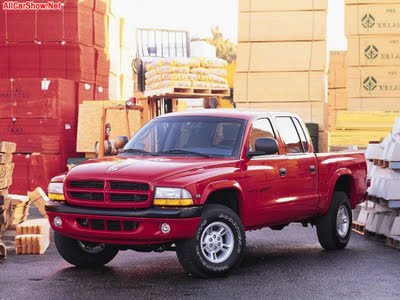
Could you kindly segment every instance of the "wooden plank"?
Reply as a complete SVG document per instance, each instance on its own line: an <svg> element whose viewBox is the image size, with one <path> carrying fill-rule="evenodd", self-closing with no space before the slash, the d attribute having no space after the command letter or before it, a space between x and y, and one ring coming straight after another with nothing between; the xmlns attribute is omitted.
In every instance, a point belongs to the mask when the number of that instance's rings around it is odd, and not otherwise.
<svg viewBox="0 0 400 300"><path fill-rule="evenodd" d="M274 72L278 71L282 72L289 71L327 71L326 41L315 41L299 42L271 42L249 43L239 43L237 51L237 63L236 72Z"/></svg>
<svg viewBox="0 0 400 300"><path fill-rule="evenodd" d="M400 17L400 4L391 4L389 3L384 5L375 4L367 5L346 5L345 10L345 32L346 36L373 35L393 35L400 34L400 27L399 23Z"/></svg>
<svg viewBox="0 0 400 300"><path fill-rule="evenodd" d="M329 109L334 110L347 110L348 102L347 91L344 87L339 89L329 89L328 92L328 103Z"/></svg>
<svg viewBox="0 0 400 300"><path fill-rule="evenodd" d="M9 153L7 154L14 153L16 150L16 144L12 142L0 141L0 152L3 153Z"/></svg>
<svg viewBox="0 0 400 300"><path fill-rule="evenodd" d="M12 161L12 154L6 154L0 153L0 164L4 164L11 163Z"/></svg>
<svg viewBox="0 0 400 300"><path fill-rule="evenodd" d="M14 163L7 163L5 164L0 164L0 178L6 177L6 176L10 175L12 176L14 168Z"/></svg>
<svg viewBox="0 0 400 300"><path fill-rule="evenodd" d="M326 88L327 82L327 75L323 72L264 72L262 73L236 73L234 84L235 88L234 99L235 103L252 102L304 102L308 101L319 102L327 102L327 92Z"/></svg>
<svg viewBox="0 0 400 300"><path fill-rule="evenodd" d="M347 38L348 44L348 49L346 59L346 66L391 66L400 65L400 38L395 36L357 36Z"/></svg>
<svg viewBox="0 0 400 300"><path fill-rule="evenodd" d="M381 130L386 132L390 132L393 126L393 124L399 115L398 113L394 112L372 112L342 111L338 111L336 115L336 128L339 129L373 130L376 131Z"/></svg>
<svg viewBox="0 0 400 300"><path fill-rule="evenodd" d="M385 111L400 112L400 98L350 98L348 101L348 111Z"/></svg>
<svg viewBox="0 0 400 300"><path fill-rule="evenodd" d="M300 12L296 11L290 12L245 12L239 13L238 42L245 42L290 41L326 40L326 29L327 15L326 11L304 11Z"/></svg>
<svg viewBox="0 0 400 300"><path fill-rule="evenodd" d="M367 130L363 131L359 130L332 130L330 133L330 147L335 146L335 147L339 146L344 147L353 146L357 146L361 148L366 148L370 141L377 141L382 140L386 137L389 132L381 131L377 131Z"/></svg>
<svg viewBox="0 0 400 300"><path fill-rule="evenodd" d="M85 101L79 105L78 129L77 142L77 152L95 152L95 144L100 138L100 134L105 130L101 128L101 116L104 106L122 105L125 106L125 101ZM110 138L111 140L117 137L117 136L126 135L126 129L125 122L120 121L125 119L125 110L107 111L107 118L106 123L110 123L111 127ZM130 130L132 135L138 131L141 125L141 115L140 111L134 110L129 110Z"/></svg>
<svg viewBox="0 0 400 300"><path fill-rule="evenodd" d="M329 54L329 59L328 82L328 87L333 89L340 88L344 88L347 86L346 81L346 68L345 63L346 51L330 51Z"/></svg>
<svg viewBox="0 0 400 300"><path fill-rule="evenodd" d="M254 11L252 12L269 11L274 11L272 12L281 11L302 11L323 10L327 10L327 0L292 0L288 1L276 0L267 0L269 1L261 0L239 0L239 10L242 12L247 12Z"/></svg>

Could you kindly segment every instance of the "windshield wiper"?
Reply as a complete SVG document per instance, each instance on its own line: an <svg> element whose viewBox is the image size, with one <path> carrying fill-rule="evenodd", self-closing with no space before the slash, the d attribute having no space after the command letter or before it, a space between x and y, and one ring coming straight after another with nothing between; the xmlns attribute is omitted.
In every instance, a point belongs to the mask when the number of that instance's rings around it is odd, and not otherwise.
<svg viewBox="0 0 400 300"><path fill-rule="evenodd" d="M154 153L139 149L131 148L127 148L129 149L125 149L120 152L123 153L137 153L148 154L152 156L156 156L156 154L154 154Z"/></svg>
<svg viewBox="0 0 400 300"><path fill-rule="evenodd" d="M171 149L173 150L161 151L157 153L160 154L187 154L200 156L210 158L214 157L211 155L198 152L185 150L181 149Z"/></svg>

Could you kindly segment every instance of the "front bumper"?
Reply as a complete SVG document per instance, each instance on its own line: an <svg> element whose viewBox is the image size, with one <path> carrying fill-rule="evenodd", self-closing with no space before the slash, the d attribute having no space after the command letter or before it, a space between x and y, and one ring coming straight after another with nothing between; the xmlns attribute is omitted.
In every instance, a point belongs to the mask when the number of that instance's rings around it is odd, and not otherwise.
<svg viewBox="0 0 400 300"><path fill-rule="evenodd" d="M184 208L152 208L136 210L127 210L101 209L72 206L67 204L48 202L46 205L46 210L49 217L49 222L54 230L68 237L79 240L120 245L157 244L172 242L182 239L187 239L193 237L199 225L202 208L201 206ZM170 233L165 233L161 232L161 225L166 222L171 228ZM62 225L58 227L54 226L54 219L57 215L62 221Z"/></svg>

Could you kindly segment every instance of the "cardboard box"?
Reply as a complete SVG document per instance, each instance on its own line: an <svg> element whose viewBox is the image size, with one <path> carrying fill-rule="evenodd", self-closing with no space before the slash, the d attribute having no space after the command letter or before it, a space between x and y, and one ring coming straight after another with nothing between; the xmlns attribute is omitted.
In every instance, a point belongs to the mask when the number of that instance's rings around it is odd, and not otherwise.
<svg viewBox="0 0 400 300"><path fill-rule="evenodd" d="M312 101L327 102L327 76L322 72L272 72L268 73L235 73L234 96L235 102L273 102L297 102Z"/></svg>
<svg viewBox="0 0 400 300"><path fill-rule="evenodd" d="M307 10L305 11L314 10L327 10L327 0L289 0L291 1L273 0L266 1L264 0L239 0L239 9L241 12L270 11L300 11Z"/></svg>
<svg viewBox="0 0 400 300"><path fill-rule="evenodd" d="M390 4L380 5L376 4L374 5L346 5L345 12L345 33L347 36L370 35L385 35L400 34L400 26L399 22L400 18L400 4Z"/></svg>
<svg viewBox="0 0 400 300"><path fill-rule="evenodd" d="M346 60L346 64L349 66L389 66L400 65L400 37L392 36L360 36L358 37L352 37L348 38L348 48Z"/></svg>
<svg viewBox="0 0 400 300"><path fill-rule="evenodd" d="M328 113L327 104L323 102L300 102L296 103L274 102L266 102L262 103L237 103L237 109L262 109L278 111L294 113L298 114L302 119L306 123L318 123L320 131L326 131L328 127Z"/></svg>
<svg viewBox="0 0 400 300"><path fill-rule="evenodd" d="M324 11L306 11L302 12L264 12L242 13L239 14L239 19L238 42L248 42L253 41L257 42L274 41L301 41L322 40L326 40L326 25L327 13Z"/></svg>
<svg viewBox="0 0 400 300"><path fill-rule="evenodd" d="M316 41L314 42L273 42L251 43L238 43L236 72L260 72L283 71L306 71L310 70L315 71L326 71L327 67L327 58L326 41Z"/></svg>
<svg viewBox="0 0 400 300"><path fill-rule="evenodd" d="M328 105L329 109L338 110L346 110L347 108L348 103L347 92L345 88L341 88L343 89L329 89L328 92Z"/></svg>
<svg viewBox="0 0 400 300"><path fill-rule="evenodd" d="M345 88L346 86L346 70L345 63L346 51L330 51L329 54L329 59L328 82L328 87L331 88Z"/></svg>
<svg viewBox="0 0 400 300"><path fill-rule="evenodd" d="M350 98L381 98L379 97L389 98L400 97L400 72L398 67L350 67L347 68L348 96Z"/></svg>
<svg viewBox="0 0 400 300"><path fill-rule="evenodd" d="M351 111L396 111L400 112L400 98L350 98L348 102L348 110Z"/></svg>

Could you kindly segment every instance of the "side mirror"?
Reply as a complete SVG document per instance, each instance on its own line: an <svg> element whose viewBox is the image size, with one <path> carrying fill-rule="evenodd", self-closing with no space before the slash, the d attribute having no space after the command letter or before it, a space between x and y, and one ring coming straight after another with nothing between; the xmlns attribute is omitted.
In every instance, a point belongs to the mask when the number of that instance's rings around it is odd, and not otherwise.
<svg viewBox="0 0 400 300"><path fill-rule="evenodd" d="M278 152L278 145L277 141L273 138L257 138L255 144L255 151L249 153L249 156L270 155L275 154Z"/></svg>

